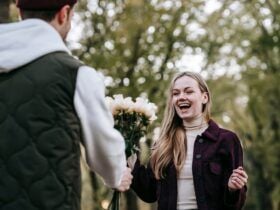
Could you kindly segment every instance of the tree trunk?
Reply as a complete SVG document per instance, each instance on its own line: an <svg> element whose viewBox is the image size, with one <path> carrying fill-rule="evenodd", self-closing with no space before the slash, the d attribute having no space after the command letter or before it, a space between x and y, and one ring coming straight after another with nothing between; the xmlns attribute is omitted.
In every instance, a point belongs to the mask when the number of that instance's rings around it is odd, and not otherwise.
<svg viewBox="0 0 280 210"><path fill-rule="evenodd" d="M253 176L254 181L251 183L254 183L254 186L251 186L254 188L255 192L254 192L256 197L255 204L255 210L272 209L271 192L273 187L273 183L271 183L266 177L265 179L264 173L265 169L264 169L262 164L260 163L258 159L253 158L255 157L250 157L252 158L251 160L254 166L253 168L254 174L254 178Z"/></svg>
<svg viewBox="0 0 280 210"><path fill-rule="evenodd" d="M97 178L95 173L94 172L90 172L91 182L91 184L93 188L93 204L92 210L100 210L100 206L102 198L100 198L100 193L99 191L100 187L98 182L98 178Z"/></svg>
<svg viewBox="0 0 280 210"><path fill-rule="evenodd" d="M1 0L0 3L0 23L8 23L10 20L10 15L9 10L10 0Z"/></svg>
<svg viewBox="0 0 280 210"><path fill-rule="evenodd" d="M157 203L155 202L156 203L152 203L150 207L150 210L156 210L157 208Z"/></svg>
<svg viewBox="0 0 280 210"><path fill-rule="evenodd" d="M125 193L126 201L126 209L129 210L138 210L137 199L135 195L132 191L133 190L130 190Z"/></svg>

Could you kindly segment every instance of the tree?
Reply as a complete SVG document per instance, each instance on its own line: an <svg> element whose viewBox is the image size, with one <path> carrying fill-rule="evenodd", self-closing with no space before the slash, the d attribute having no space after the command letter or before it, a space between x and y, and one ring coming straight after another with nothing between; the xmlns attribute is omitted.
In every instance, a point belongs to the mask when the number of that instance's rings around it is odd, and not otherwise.
<svg viewBox="0 0 280 210"><path fill-rule="evenodd" d="M230 67L230 63L234 63L235 67L240 69L240 74L234 80L237 85L235 89L240 92L238 96L232 98L232 106L227 106L228 111L223 111L232 121L231 126L237 130L243 138L246 151L247 165L250 174L249 193L246 209L269 209L278 210L280 207L279 169L280 157L278 151L280 146L279 141L279 130L280 116L278 110L280 103L278 99L280 95L279 80L280 82L280 52L279 45L280 37L279 29L280 23L279 8L279 3L268 0L264 1L252 1L236 2L227 1L221 6L220 10L214 13L206 24L208 33L208 39L205 43L205 50L208 51L208 61L209 67L213 67L216 63L222 62ZM218 22L214 26L212 22Z"/></svg>
<svg viewBox="0 0 280 210"><path fill-rule="evenodd" d="M10 20L9 5L10 7L10 0L1 0L0 3L0 23L8 23Z"/></svg>

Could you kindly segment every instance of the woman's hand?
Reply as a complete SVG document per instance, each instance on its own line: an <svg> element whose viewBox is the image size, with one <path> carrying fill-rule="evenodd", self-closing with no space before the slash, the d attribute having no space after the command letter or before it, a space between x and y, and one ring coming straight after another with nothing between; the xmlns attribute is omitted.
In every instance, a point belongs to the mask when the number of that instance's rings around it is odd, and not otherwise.
<svg viewBox="0 0 280 210"><path fill-rule="evenodd" d="M127 163L129 167L129 169L130 167L132 171L137 160L137 155L135 153L133 154L129 157L127 159Z"/></svg>
<svg viewBox="0 0 280 210"><path fill-rule="evenodd" d="M241 166L236 169L233 170L233 172L230 177L228 183L228 187L230 191L234 191L238 190L242 188L246 185L248 178L248 176L244 169Z"/></svg>

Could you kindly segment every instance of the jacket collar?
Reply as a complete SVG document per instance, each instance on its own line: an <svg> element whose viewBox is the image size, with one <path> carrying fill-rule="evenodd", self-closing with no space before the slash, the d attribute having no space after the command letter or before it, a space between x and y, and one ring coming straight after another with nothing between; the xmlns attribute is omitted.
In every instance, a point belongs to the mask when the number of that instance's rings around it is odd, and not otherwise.
<svg viewBox="0 0 280 210"><path fill-rule="evenodd" d="M211 119L209 121L209 125L207 129L202 133L202 137L206 137L206 138L211 140L213 141L217 141L218 139L219 134L220 130L219 126Z"/></svg>

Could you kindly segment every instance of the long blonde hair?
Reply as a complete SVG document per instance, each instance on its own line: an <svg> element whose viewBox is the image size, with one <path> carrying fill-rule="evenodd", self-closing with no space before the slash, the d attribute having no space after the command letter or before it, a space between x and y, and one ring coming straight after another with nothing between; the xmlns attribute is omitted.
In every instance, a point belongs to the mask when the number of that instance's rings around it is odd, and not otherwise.
<svg viewBox="0 0 280 210"><path fill-rule="evenodd" d="M190 77L198 82L199 87L202 93L208 93L208 102L202 106L202 112L207 122L210 118L211 96L207 84L199 74L192 72L181 72L176 74L172 80L170 86L167 100L167 104L164 115L162 123L160 135L158 139L154 144L152 149L151 160L151 166L154 173L157 179L164 178L164 170L169 164L173 163L175 167L178 175L184 164L186 157L186 150L187 148L185 131L183 127L182 119L178 116L172 103L172 90L177 79L186 76Z"/></svg>

